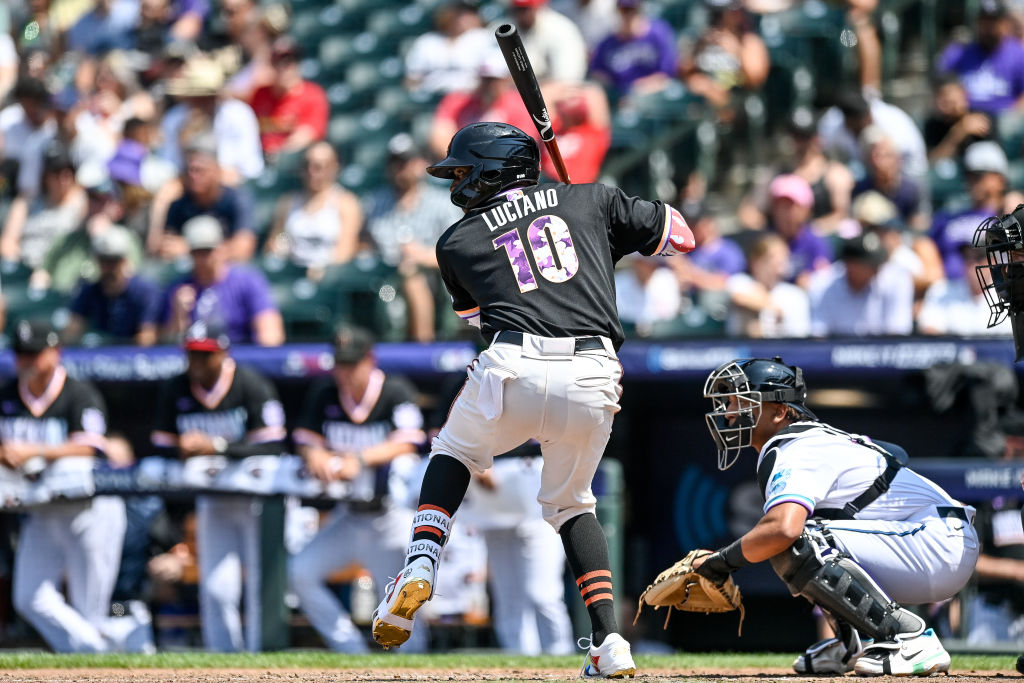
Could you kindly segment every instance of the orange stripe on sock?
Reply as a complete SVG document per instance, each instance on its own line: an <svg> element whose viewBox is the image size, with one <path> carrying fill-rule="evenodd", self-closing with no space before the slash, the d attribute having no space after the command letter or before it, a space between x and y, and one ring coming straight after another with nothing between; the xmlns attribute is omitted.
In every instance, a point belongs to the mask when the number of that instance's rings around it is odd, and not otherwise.
<svg viewBox="0 0 1024 683"><path fill-rule="evenodd" d="M600 577L606 577L610 579L612 577L610 570L596 570L587 573L576 579L576 584L580 585L590 579Z"/></svg>
<svg viewBox="0 0 1024 683"><path fill-rule="evenodd" d="M589 606L593 603L598 601L605 600L612 601L612 595L610 594L601 593L601 594L594 595L584 601L585 606Z"/></svg>
<svg viewBox="0 0 1024 683"><path fill-rule="evenodd" d="M580 590L581 596L585 596L589 593L599 589L605 589L612 590L612 582L596 582L583 587Z"/></svg>
<svg viewBox="0 0 1024 683"><path fill-rule="evenodd" d="M423 504L418 507L418 511L429 510L433 510L438 511L444 514L449 517L452 517L451 513L441 507L433 505L427 504Z"/></svg>
<svg viewBox="0 0 1024 683"><path fill-rule="evenodd" d="M444 538L441 530L431 526L422 526L416 527L413 531L414 534L417 534L421 532L430 532L436 534L438 538Z"/></svg>

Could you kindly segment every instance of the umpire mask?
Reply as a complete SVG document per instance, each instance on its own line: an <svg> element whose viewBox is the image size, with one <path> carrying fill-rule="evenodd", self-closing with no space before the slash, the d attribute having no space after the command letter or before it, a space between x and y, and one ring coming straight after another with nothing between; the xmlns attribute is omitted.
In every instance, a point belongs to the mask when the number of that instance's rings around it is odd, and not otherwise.
<svg viewBox="0 0 1024 683"><path fill-rule="evenodd" d="M974 238L974 247L984 249L987 263L975 267L976 275L990 310L988 327L993 327L1009 317L1013 334L1017 362L1024 358L1024 265L1024 204L1023 204L1017 206L1013 212L1000 218L992 217L984 221L976 230Z"/></svg>
<svg viewBox="0 0 1024 683"><path fill-rule="evenodd" d="M760 418L762 402L779 402L794 408L808 419L816 421L816 417L804 404L806 389L801 368L784 364L780 357L769 359L740 359L725 363L712 372L705 383L704 396L712 400L713 410L705 415L706 422L717 449L718 468L724 471L733 465L743 448L751 446L754 428Z"/></svg>

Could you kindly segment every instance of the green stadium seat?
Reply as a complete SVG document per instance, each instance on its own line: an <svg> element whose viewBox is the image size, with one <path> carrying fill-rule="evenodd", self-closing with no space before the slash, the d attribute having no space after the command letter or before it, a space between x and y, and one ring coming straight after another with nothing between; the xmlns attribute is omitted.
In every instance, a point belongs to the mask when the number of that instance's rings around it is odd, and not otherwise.
<svg viewBox="0 0 1024 683"><path fill-rule="evenodd" d="M271 286L272 293L281 312L287 341L292 342L322 340L329 337L334 326L334 313L319 296L319 289L316 283L302 276L297 279L272 281Z"/></svg>
<svg viewBox="0 0 1024 683"><path fill-rule="evenodd" d="M662 339L696 337L720 337L725 335L725 322L713 317L701 307L695 306L684 313L670 320L654 322L651 326L648 337Z"/></svg>
<svg viewBox="0 0 1024 683"><path fill-rule="evenodd" d="M962 169L958 163L951 159L946 159L930 165L928 174L933 206L937 209L947 205L953 198L966 192L966 182Z"/></svg>
<svg viewBox="0 0 1024 683"><path fill-rule="evenodd" d="M329 36L320 42L318 50L318 57L320 64L322 77L327 78L334 76L343 76L345 69L357 54L354 45L354 37L342 34Z"/></svg>
<svg viewBox="0 0 1024 683"><path fill-rule="evenodd" d="M405 332L404 303L401 298L401 288L400 279L395 269L368 255L361 255L349 263L328 267L319 284L320 299L328 303L337 320L359 325L373 330L384 339L394 340L402 338Z"/></svg>
<svg viewBox="0 0 1024 683"><path fill-rule="evenodd" d="M146 259L138 266L137 271L140 275L164 288L173 281L185 276L191 270L192 264L190 259L186 257L169 263L154 259Z"/></svg>
<svg viewBox="0 0 1024 683"><path fill-rule="evenodd" d="M28 319L48 319L56 328L61 329L66 326L70 316L68 309L70 301L68 296L50 289L30 288L26 285L9 286L4 282L3 295L6 308L8 333L17 321Z"/></svg>
<svg viewBox="0 0 1024 683"><path fill-rule="evenodd" d="M1000 115L996 120L996 135L1009 160L1014 160L1024 158L1024 115L1016 111L1009 111Z"/></svg>
<svg viewBox="0 0 1024 683"><path fill-rule="evenodd" d="M29 279L32 273L32 269L20 261L2 261L0 264L0 286L5 289L10 286L19 285L27 285Z"/></svg>

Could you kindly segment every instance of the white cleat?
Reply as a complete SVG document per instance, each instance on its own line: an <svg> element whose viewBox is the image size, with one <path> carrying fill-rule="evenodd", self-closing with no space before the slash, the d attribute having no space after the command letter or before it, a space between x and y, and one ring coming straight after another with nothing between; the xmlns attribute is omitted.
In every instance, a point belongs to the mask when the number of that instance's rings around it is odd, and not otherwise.
<svg viewBox="0 0 1024 683"><path fill-rule="evenodd" d="M372 632L374 640L385 649L405 643L409 638L413 629L414 617L419 608L430 599L435 581L435 571L432 561L424 557L420 557L405 567L399 575L386 586L384 598L373 613L372 620Z"/></svg>
<svg viewBox="0 0 1024 683"><path fill-rule="evenodd" d="M847 642L843 642L840 638L834 637L817 642L806 650L804 654L798 657L793 664L794 672L801 674L842 674L853 671L857 660L868 646L874 642L869 638L862 641L855 629L850 629L850 636Z"/></svg>
<svg viewBox="0 0 1024 683"><path fill-rule="evenodd" d="M586 638L581 638L578 646L589 648L580 673L580 678L636 678L636 667L632 658L629 643L617 633L609 633L600 646L593 646L591 640Z"/></svg>
<svg viewBox="0 0 1024 683"><path fill-rule="evenodd" d="M949 671L950 657L939 641L933 630L929 628L918 636L904 639L897 637L896 641L877 643L867 647L855 664L854 671L861 676L879 676L883 675L902 676L928 676Z"/></svg>

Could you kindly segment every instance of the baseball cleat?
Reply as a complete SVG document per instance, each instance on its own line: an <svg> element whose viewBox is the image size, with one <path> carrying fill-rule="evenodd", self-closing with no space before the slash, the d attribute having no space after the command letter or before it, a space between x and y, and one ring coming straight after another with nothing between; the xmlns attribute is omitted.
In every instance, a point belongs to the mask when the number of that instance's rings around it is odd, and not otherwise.
<svg viewBox="0 0 1024 683"><path fill-rule="evenodd" d="M600 646L593 646L591 639L583 638L579 639L579 646L589 648L579 678L636 678L636 667L632 658L629 643L617 633L610 633L606 637Z"/></svg>
<svg viewBox="0 0 1024 683"><path fill-rule="evenodd" d="M420 557L405 567L399 575L386 586L384 598L373 613L372 620L372 632L374 640L385 649L395 646L400 646L408 640L412 632L415 614L423 604L430 599L435 581L435 571L432 561L424 557Z"/></svg>
<svg viewBox="0 0 1024 683"><path fill-rule="evenodd" d="M861 640L856 630L851 628L846 642L837 637L822 640L809 647L805 652L794 661L793 668L798 674L841 674L853 671L857 660L867 647L874 643L872 638Z"/></svg>
<svg viewBox="0 0 1024 683"><path fill-rule="evenodd" d="M904 676L927 676L949 671L950 657L939 641L933 630L929 628L920 635L904 639L897 637L896 641L877 643L867 647L854 666L854 671L861 676L879 676L883 675Z"/></svg>

